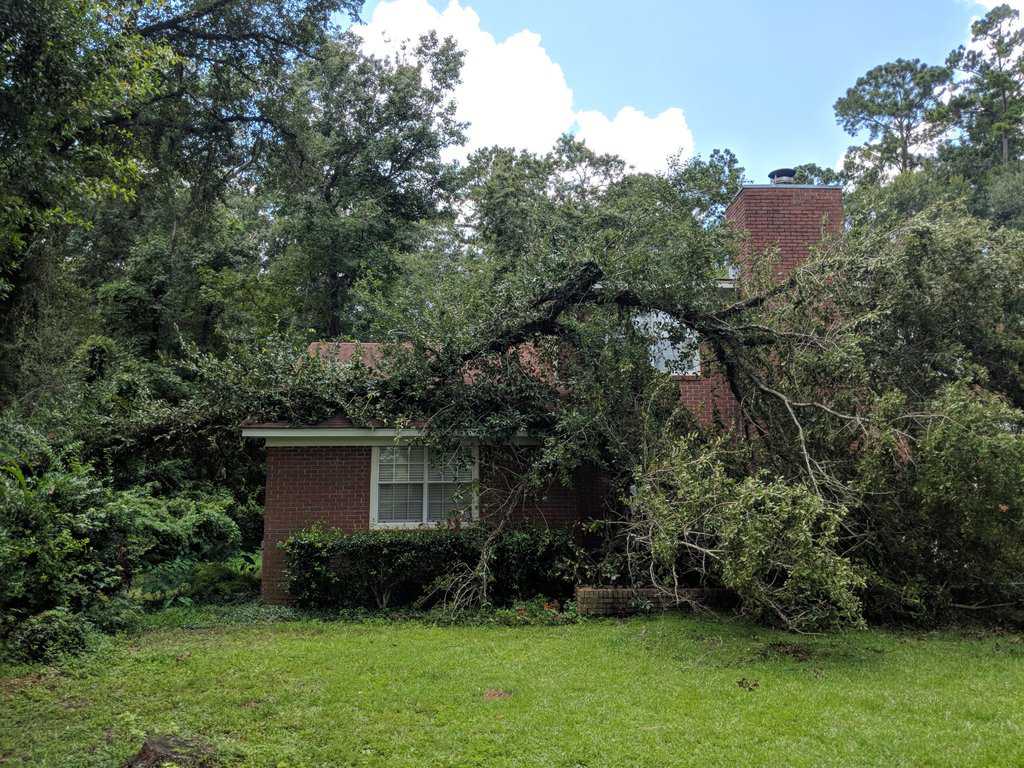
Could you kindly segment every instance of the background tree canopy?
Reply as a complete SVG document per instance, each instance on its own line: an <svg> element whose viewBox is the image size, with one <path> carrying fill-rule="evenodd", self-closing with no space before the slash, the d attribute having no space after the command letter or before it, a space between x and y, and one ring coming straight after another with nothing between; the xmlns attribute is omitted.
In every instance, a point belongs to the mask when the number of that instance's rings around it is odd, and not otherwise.
<svg viewBox="0 0 1024 768"><path fill-rule="evenodd" d="M663 174L638 174L566 135L544 155L491 146L458 163L447 159L464 138L452 98L462 59L452 42L428 35L387 60L368 56L335 22L360 10L351 0L178 0L158 3L40 0L7 3L0 13L0 436L0 569L8 625L57 609L95 617L126 593L260 542L262 451L239 437L244 418L314 421L342 411L358 422L429 420L428 442L468 435L495 444L523 430L540 438L510 494L592 467L608 479L605 528L578 565L587 578L726 585L757 618L802 629L873 620L935 622L964 609L1021 608L1024 510L1024 382L1024 167L1024 42L1006 5L974 25L975 45L936 65L901 59L871 68L834 104L838 122L858 139L841 171L801 164L800 182L846 184L847 226L781 286L768 280L769 253L733 294L721 290L740 238L722 219L745 174L731 151L668 160ZM658 338L719 366L743 408L745 431L729 438L682 410L669 374L652 366L649 346ZM391 343L380 371L302 359L309 340L343 338Z"/></svg>

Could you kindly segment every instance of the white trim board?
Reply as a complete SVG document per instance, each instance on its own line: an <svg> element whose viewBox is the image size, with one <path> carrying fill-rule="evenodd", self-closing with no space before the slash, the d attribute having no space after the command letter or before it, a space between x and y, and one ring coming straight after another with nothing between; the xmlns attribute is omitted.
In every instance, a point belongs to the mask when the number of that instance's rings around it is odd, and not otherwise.
<svg viewBox="0 0 1024 768"><path fill-rule="evenodd" d="M332 427L242 427L242 436L248 438L297 437L323 437L348 438L369 437L373 436L394 439L398 437L415 437L423 435L423 431L419 429Z"/></svg>
<svg viewBox="0 0 1024 768"><path fill-rule="evenodd" d="M288 427L284 428L242 428L242 438L265 439L267 447L338 446L382 446L415 439L424 435L423 430L417 429L373 428L315 428ZM518 445L539 445L539 440L523 435L513 438L512 443Z"/></svg>

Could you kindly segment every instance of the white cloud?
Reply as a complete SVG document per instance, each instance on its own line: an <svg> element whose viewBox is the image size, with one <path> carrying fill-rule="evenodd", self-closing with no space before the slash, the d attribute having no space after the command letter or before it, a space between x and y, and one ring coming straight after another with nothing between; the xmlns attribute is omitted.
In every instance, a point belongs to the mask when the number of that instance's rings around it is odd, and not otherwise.
<svg viewBox="0 0 1024 768"><path fill-rule="evenodd" d="M1019 11L1024 15L1024 0L977 0L972 4L975 5L982 6L986 12L1004 3Z"/></svg>
<svg viewBox="0 0 1024 768"><path fill-rule="evenodd" d="M837 172L841 172L845 169L846 161L847 150L845 148L840 154L833 167Z"/></svg>
<svg viewBox="0 0 1024 768"><path fill-rule="evenodd" d="M575 114L578 126L577 136L585 140L588 146L599 152L617 154L639 170L658 170L664 168L666 156L680 149L685 157L692 155L694 148L694 139L681 109L675 107L667 109L653 118L630 106L620 109L612 120L599 111L582 111Z"/></svg>
<svg viewBox="0 0 1024 768"><path fill-rule="evenodd" d="M451 36L465 53L462 80L455 93L459 119L469 122L467 146L452 156L464 157L468 151L495 144L542 153L550 149L560 134L574 130L594 150L618 154L640 171L663 170L667 156L681 149L686 156L693 153L694 142L681 108L670 108L653 117L626 105L611 119L599 111L576 111L572 92L561 68L544 49L539 35L525 29L499 41L481 27L479 15L471 8L453 0L439 13L427 0L380 0L366 25L354 27L368 52L382 57L393 53L405 42L435 29L441 37Z"/></svg>

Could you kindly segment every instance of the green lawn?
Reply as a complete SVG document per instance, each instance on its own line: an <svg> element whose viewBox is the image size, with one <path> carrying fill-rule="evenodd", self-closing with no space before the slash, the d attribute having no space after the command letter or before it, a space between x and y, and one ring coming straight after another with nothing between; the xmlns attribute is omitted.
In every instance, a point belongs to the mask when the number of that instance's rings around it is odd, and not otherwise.
<svg viewBox="0 0 1024 768"><path fill-rule="evenodd" d="M604 621L557 627L440 627L417 622L280 622L159 629L135 638L116 640L61 669L25 668L0 670L0 765L69 766L118 765L138 748L145 733L174 733L209 740L227 764L266 766L860 766L1024 766L1024 639L1019 635L898 634L875 631L809 638L769 632L738 622L670 616L621 622ZM775 643L801 643L780 653Z"/></svg>

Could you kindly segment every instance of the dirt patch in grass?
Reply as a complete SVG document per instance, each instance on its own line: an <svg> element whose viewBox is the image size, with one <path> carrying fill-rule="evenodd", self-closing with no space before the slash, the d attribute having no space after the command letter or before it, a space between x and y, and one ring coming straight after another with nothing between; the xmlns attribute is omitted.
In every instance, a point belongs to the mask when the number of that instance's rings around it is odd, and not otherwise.
<svg viewBox="0 0 1024 768"><path fill-rule="evenodd" d="M174 736L152 736L147 737L138 753L123 764L123 768L167 768L172 766L176 768L216 768L219 764L213 748L199 740L189 740Z"/></svg>
<svg viewBox="0 0 1024 768"><path fill-rule="evenodd" d="M1024 636L1013 634L1007 634L999 637L993 644L992 647L993 652L1005 654L1013 656L1024 656Z"/></svg>
<svg viewBox="0 0 1024 768"><path fill-rule="evenodd" d="M799 662L806 662L812 659L815 655L814 649L807 645L800 643L772 642L763 647L761 651L761 657L766 658L786 657Z"/></svg>
<svg viewBox="0 0 1024 768"><path fill-rule="evenodd" d="M0 678L0 696L9 697L17 693L23 689L35 687L50 687L58 675L50 669L44 669L43 671L12 677Z"/></svg>
<svg viewBox="0 0 1024 768"><path fill-rule="evenodd" d="M40 684L45 680L44 675L36 673L32 673L26 675L0 679L0 693L7 694L12 694L24 688Z"/></svg>
<svg viewBox="0 0 1024 768"><path fill-rule="evenodd" d="M484 694L484 701L490 701L507 699L512 696L511 692L500 689L488 689Z"/></svg>

